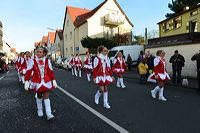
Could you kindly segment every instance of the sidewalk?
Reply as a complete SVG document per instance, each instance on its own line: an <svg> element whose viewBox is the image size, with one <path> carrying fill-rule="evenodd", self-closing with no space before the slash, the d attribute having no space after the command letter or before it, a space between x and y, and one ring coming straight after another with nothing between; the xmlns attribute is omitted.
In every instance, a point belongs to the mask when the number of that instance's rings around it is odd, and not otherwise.
<svg viewBox="0 0 200 133"><path fill-rule="evenodd" d="M136 80L140 80L140 76L137 72L137 67L133 67L131 71L127 71L124 75L124 78L132 79ZM189 86L180 86L183 88L194 89L198 88L197 80L195 79L191 79L193 78L189 79L188 78ZM169 80L168 85L172 86L176 86L178 85L174 85L171 80L170 82Z"/></svg>

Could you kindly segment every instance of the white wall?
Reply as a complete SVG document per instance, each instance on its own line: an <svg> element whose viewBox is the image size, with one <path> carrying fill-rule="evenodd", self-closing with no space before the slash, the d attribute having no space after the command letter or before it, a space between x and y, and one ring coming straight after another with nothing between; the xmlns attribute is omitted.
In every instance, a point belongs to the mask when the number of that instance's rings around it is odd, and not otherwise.
<svg viewBox="0 0 200 133"><path fill-rule="evenodd" d="M104 16L110 13L114 13L118 12L118 15L123 16L122 12L120 10L113 0L109 0L101 7L102 8L98 10L95 15L94 15L90 18L88 20L88 35L94 37L103 37L104 33L103 32L108 30L110 28L105 26L104 25ZM119 27L121 32L121 34L127 33L131 31L133 27L131 26L127 20L125 20L125 23L115 28L114 32L117 33L118 33L118 32L117 28Z"/></svg>
<svg viewBox="0 0 200 133"><path fill-rule="evenodd" d="M192 61L191 62L191 57L200 50L200 44L188 44L190 45L186 44L188 45L182 45L172 46L156 48L148 48L144 51L150 51L154 56L156 52L156 51L160 49L164 50L166 52L166 56L165 58L167 62L167 69L170 74L172 73L172 66L169 62L170 57L173 55L175 50L178 50L180 54L184 56L186 62L185 63L185 67L183 67L182 74L183 76L196 77L197 74L196 69L196 62Z"/></svg>

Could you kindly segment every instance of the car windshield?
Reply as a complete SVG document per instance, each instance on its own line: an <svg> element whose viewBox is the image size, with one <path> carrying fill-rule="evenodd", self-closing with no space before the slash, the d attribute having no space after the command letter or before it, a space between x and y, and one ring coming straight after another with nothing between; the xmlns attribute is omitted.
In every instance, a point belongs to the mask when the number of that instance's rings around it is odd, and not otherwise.
<svg viewBox="0 0 200 133"><path fill-rule="evenodd" d="M110 58L115 56L118 51L116 50L112 51L109 51L108 56Z"/></svg>

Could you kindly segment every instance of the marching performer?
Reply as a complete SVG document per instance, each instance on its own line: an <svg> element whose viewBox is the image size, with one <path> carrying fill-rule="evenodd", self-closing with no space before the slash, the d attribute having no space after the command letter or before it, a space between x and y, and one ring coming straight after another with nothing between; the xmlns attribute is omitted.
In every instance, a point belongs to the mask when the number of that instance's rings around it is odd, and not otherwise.
<svg viewBox="0 0 200 133"><path fill-rule="evenodd" d="M87 51L86 56L84 59L84 67L83 67L86 72L88 81L91 81L91 72L93 67L92 66L92 59L89 52L88 53Z"/></svg>
<svg viewBox="0 0 200 133"><path fill-rule="evenodd" d="M73 53L69 62L70 66L71 64L72 70L71 68L72 74L74 76L76 71L75 68L76 70L75 65L75 57L73 55Z"/></svg>
<svg viewBox="0 0 200 133"><path fill-rule="evenodd" d="M19 53L15 63L15 67L18 75L19 82L21 82L21 76L19 71L21 59L21 55Z"/></svg>
<svg viewBox="0 0 200 133"><path fill-rule="evenodd" d="M121 52L119 52L116 59L115 58L114 63L112 69L113 71L117 76L118 77L117 84L116 86L120 88L120 87L125 88L126 86L124 84L123 79L123 75L125 72L127 68L126 64L125 63L125 59L124 61L123 56Z"/></svg>
<svg viewBox="0 0 200 133"><path fill-rule="evenodd" d="M25 56L24 52L20 52L22 53L19 55L21 55L19 65L19 71L21 80L24 85L25 82L24 78L26 71L26 66L27 68L25 60Z"/></svg>
<svg viewBox="0 0 200 133"><path fill-rule="evenodd" d="M99 85L99 89L96 94L95 97L95 103L98 104L99 104L99 99L102 93L103 93L104 105L104 106L106 109L110 109L111 108L108 102L108 85L109 85L114 81L114 77L112 75L112 70L110 65L110 61L107 55L108 55L108 49L105 47L100 47L98 51L99 51L100 54L96 57L95 57L93 65L94 65L93 72L93 81L97 84Z"/></svg>
<svg viewBox="0 0 200 133"><path fill-rule="evenodd" d="M81 73L82 63L81 58L78 53L75 58L75 65L76 68L75 71L76 69L75 74L77 77L79 73L79 77L81 77Z"/></svg>
<svg viewBox="0 0 200 133"><path fill-rule="evenodd" d="M47 120L51 120L55 118L54 117L51 110L50 100L49 97L50 91L57 87L57 85L54 74L52 66L51 61L45 57L45 56L47 52L46 48L39 46L36 49L36 58L32 59L29 64L27 70L25 77L25 84L24 86L25 90L28 90L29 88L37 93L36 104L37 102L37 112L39 117L42 117L43 115L43 107L42 102L44 99L44 103L46 112ZM30 84L29 82L30 80Z"/></svg>
<svg viewBox="0 0 200 133"><path fill-rule="evenodd" d="M154 82L158 83L156 84L158 85L154 88L156 89L151 90L151 94L154 99L156 98L156 95L158 91L159 93L159 100L163 101L167 101L167 99L163 96L164 88L165 85L168 80L170 80L170 78L166 70L166 62L164 58L165 56L165 52L162 50L158 50L156 54L157 56L154 60L154 73L150 75L148 80Z"/></svg>

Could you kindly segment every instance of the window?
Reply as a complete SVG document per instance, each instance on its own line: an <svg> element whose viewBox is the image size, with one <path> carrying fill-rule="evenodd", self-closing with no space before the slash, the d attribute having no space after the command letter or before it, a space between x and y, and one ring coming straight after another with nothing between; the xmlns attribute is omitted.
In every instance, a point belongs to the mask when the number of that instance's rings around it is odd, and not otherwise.
<svg viewBox="0 0 200 133"><path fill-rule="evenodd" d="M67 41L68 39L68 35L66 33L65 38Z"/></svg>
<svg viewBox="0 0 200 133"><path fill-rule="evenodd" d="M195 10L190 12L190 16L193 16L198 14L198 10Z"/></svg>
<svg viewBox="0 0 200 133"><path fill-rule="evenodd" d="M163 25L163 32L169 31L170 27L170 25L169 20L167 23L166 21Z"/></svg>
<svg viewBox="0 0 200 133"><path fill-rule="evenodd" d="M192 32L198 32L198 24L197 20L193 20L188 22L187 23L186 29L187 33Z"/></svg>
<svg viewBox="0 0 200 133"><path fill-rule="evenodd" d="M71 52L73 52L73 47L70 47Z"/></svg>
<svg viewBox="0 0 200 133"><path fill-rule="evenodd" d="M66 48L66 53L68 53L68 48Z"/></svg>
<svg viewBox="0 0 200 133"><path fill-rule="evenodd" d="M178 17L174 19L173 22L173 29L177 29L177 28L181 27L182 23L182 17Z"/></svg>
<svg viewBox="0 0 200 133"><path fill-rule="evenodd" d="M67 21L67 28L69 25L69 18Z"/></svg>
<svg viewBox="0 0 200 133"><path fill-rule="evenodd" d="M70 33L70 41L72 38L72 30Z"/></svg>

